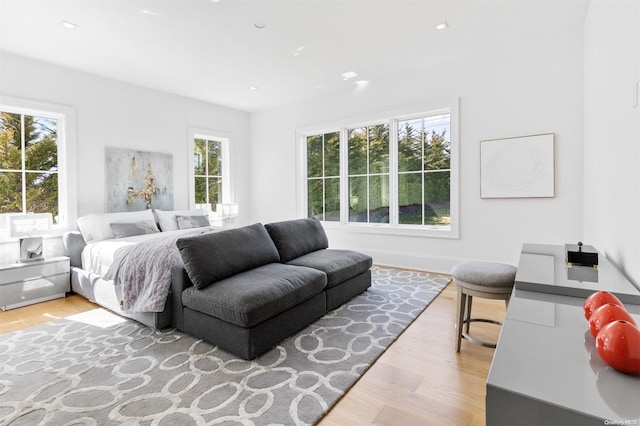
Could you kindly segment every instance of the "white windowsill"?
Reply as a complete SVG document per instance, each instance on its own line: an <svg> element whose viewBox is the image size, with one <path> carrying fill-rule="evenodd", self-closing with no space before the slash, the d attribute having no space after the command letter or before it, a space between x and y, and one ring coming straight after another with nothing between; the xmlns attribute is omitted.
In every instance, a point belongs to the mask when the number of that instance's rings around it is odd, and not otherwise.
<svg viewBox="0 0 640 426"><path fill-rule="evenodd" d="M397 236L404 236L428 238L459 239L458 233L451 229L444 230L436 227L402 226L392 226L385 224L374 224L368 223L364 224L354 223L349 223L345 224L337 222L329 222L323 221L322 223L325 228L329 230L348 232L354 232L370 234L390 235Z"/></svg>

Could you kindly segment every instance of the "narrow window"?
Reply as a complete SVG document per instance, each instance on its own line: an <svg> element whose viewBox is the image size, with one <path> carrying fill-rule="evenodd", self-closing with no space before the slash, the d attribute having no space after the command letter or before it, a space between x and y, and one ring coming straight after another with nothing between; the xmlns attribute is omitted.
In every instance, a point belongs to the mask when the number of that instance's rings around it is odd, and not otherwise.
<svg viewBox="0 0 640 426"><path fill-rule="evenodd" d="M198 208L204 208L210 211L216 211L216 206L223 203L223 169L222 165L223 159L223 141L206 138L196 137L194 140L194 189L195 203Z"/></svg>
<svg viewBox="0 0 640 426"><path fill-rule="evenodd" d="M306 137L307 159L307 211L308 217L314 217L324 221L340 221L340 132L323 133Z"/></svg>
<svg viewBox="0 0 640 426"><path fill-rule="evenodd" d="M389 124L380 124L371 126L353 128L347 130L348 156L349 217L349 222L382 223L389 223L389 197L390 193L389 182Z"/></svg>

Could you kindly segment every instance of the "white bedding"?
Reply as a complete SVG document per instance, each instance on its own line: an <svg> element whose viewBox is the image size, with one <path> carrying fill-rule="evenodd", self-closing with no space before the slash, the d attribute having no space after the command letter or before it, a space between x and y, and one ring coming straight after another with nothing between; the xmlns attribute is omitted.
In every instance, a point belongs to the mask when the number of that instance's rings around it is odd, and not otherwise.
<svg viewBox="0 0 640 426"><path fill-rule="evenodd" d="M87 244L82 253L83 269L101 276L107 280L113 280L114 284L121 285L122 300L121 305L124 313L149 312L161 312L164 308L169 291L171 276L171 269L181 261L177 247L175 243L180 237L197 235L220 230L220 228L208 227L204 227L140 235L123 238L98 241Z"/></svg>
<svg viewBox="0 0 640 426"><path fill-rule="evenodd" d="M169 235L174 234L178 235L188 233L189 230L179 230L157 233L138 235L124 238L112 239L91 242L86 245L81 254L82 265L82 269L101 276L105 276L109 270L115 259L119 257L122 251L126 251L132 246L144 241Z"/></svg>

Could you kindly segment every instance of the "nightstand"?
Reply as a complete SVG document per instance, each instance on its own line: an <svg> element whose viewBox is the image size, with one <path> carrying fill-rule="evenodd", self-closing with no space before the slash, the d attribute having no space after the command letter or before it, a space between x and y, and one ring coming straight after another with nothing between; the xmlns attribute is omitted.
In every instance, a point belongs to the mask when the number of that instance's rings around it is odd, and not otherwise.
<svg viewBox="0 0 640 426"><path fill-rule="evenodd" d="M68 257L55 257L37 261L24 263L0 264L0 307L3 311L53 299L65 297L66 293L70 291L70 261Z"/></svg>

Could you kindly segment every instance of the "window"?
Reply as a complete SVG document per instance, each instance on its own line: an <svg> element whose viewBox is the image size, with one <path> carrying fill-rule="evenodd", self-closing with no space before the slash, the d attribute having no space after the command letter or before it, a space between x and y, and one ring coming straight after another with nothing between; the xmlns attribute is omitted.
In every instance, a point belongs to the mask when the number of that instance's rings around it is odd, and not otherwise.
<svg viewBox="0 0 640 426"><path fill-rule="evenodd" d="M0 233L8 232L8 217L12 214L39 213L51 213L54 219L54 230L63 230L73 225L75 218L75 186L70 184L70 177L76 172L71 168L69 159L74 151L75 137L72 126L75 113L70 108L36 104L32 102L15 99L9 104L0 105ZM11 100L7 96L3 100Z"/></svg>
<svg viewBox="0 0 640 426"><path fill-rule="evenodd" d="M398 189L399 207L398 216L400 224L447 226L451 224L450 205L450 159L451 143L449 139L450 129L450 114L422 117L415 119L398 121Z"/></svg>
<svg viewBox="0 0 640 426"><path fill-rule="evenodd" d="M222 141L199 138L194 139L194 177L195 203L198 205L205 205L210 206L222 203Z"/></svg>
<svg viewBox="0 0 640 426"><path fill-rule="evenodd" d="M389 124L383 124L347 129L348 159L349 213L349 222L389 223L389 133Z"/></svg>
<svg viewBox="0 0 640 426"><path fill-rule="evenodd" d="M306 216L351 227L360 231L448 237L458 238L457 209L457 101L453 107L417 114L399 114L369 121L363 125L344 123L326 127L328 131L317 132L312 129L301 131L301 164L306 183L301 190L301 202L306 204Z"/></svg>
<svg viewBox="0 0 640 426"><path fill-rule="evenodd" d="M307 186L308 190L307 211L308 217L315 217L324 221L340 221L340 215L340 150L340 136L338 131L324 134L309 136L307 140Z"/></svg>
<svg viewBox="0 0 640 426"><path fill-rule="evenodd" d="M192 207L203 208L215 214L218 204L231 203L230 196L228 149L228 138L216 134L217 132L202 130L190 129L190 141L189 152L191 177L190 182L191 203Z"/></svg>

